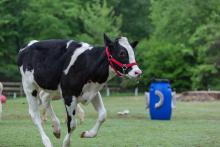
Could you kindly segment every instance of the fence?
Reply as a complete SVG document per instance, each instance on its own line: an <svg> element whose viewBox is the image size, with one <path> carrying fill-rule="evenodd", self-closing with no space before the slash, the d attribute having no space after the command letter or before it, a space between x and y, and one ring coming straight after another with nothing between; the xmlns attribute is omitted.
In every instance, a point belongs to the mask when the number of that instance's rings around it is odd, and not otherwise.
<svg viewBox="0 0 220 147"><path fill-rule="evenodd" d="M7 96L13 96L15 98L18 96L24 96L24 94L22 84L21 82L2 82L4 88L3 89L3 94Z"/></svg>
<svg viewBox="0 0 220 147"><path fill-rule="evenodd" d="M115 85L106 85L101 92L102 94L106 96L117 95L129 95L138 96L140 94L144 94L144 90L145 92L146 90L147 89L143 90L145 89L142 87L136 87L126 88Z"/></svg>
<svg viewBox="0 0 220 147"><path fill-rule="evenodd" d="M132 95L137 96L141 93L142 95L144 92L143 88L134 87L132 88L125 88L115 85L105 85L101 92L103 96L121 95ZM21 82L2 82L3 86L4 86L3 93L4 95L9 96L15 98L18 96L24 96L24 94L22 84Z"/></svg>

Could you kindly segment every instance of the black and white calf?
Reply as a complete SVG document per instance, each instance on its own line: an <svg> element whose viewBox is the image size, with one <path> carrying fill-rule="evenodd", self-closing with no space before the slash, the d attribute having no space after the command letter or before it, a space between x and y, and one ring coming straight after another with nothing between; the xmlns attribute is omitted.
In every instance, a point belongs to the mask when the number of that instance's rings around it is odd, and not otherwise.
<svg viewBox="0 0 220 147"><path fill-rule="evenodd" d="M126 37L118 37L115 41L111 41L105 34L104 37L105 47L94 47L86 43L73 41L74 40L56 40L34 41L30 42L27 46L19 51L18 58L18 64L22 77L22 81L24 89L29 106L29 112L33 120L33 121L41 135L44 146L51 147L52 145L49 139L42 128L40 115L39 111L38 100L39 91L43 89L53 95L60 94L64 101L68 119L67 124L68 131L63 142L63 147L68 147L70 144L70 138L72 133L76 126L75 116L77 103L86 103L91 102L98 113L98 118L96 123L93 128L88 131L83 132L80 136L86 138L91 137L95 137L101 125L104 121L106 117L106 111L99 91L112 76L109 76L115 73L119 76L126 76L130 78L137 78L142 72L136 64L133 48L137 45L137 42L129 43Z"/></svg>

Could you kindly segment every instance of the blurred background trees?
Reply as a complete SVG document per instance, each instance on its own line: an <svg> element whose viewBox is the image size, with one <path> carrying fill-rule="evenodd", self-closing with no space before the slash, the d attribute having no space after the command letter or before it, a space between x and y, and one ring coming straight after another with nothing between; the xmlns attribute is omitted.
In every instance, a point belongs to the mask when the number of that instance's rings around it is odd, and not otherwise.
<svg viewBox="0 0 220 147"><path fill-rule="evenodd" d="M152 78L166 78L170 79L174 88L178 91L208 89L220 89L220 83L219 73L220 61L219 57L220 53L220 0L165 0L161 1L157 0L139 0L135 1L131 0L68 0L63 1L59 0L30 0L26 1L22 0L0 0L0 81L20 81L20 76L16 64L16 55L19 49L31 40L34 39L38 40L54 38L65 38L83 41L96 45L103 45L103 33L105 32L112 37L119 35L127 36L130 41L135 40L141 41L136 50L137 59L144 72L143 76L140 80L139 86L146 87ZM117 78L111 82L126 87L137 86L137 82Z"/></svg>

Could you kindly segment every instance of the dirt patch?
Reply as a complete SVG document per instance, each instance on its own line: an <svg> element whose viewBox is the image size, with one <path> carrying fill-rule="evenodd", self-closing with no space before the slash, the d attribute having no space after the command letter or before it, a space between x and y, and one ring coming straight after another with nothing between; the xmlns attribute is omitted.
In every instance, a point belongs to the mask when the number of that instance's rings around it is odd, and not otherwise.
<svg viewBox="0 0 220 147"><path fill-rule="evenodd" d="M211 101L220 100L220 91L186 91L188 92L184 92L178 95L177 96L177 100L184 101Z"/></svg>

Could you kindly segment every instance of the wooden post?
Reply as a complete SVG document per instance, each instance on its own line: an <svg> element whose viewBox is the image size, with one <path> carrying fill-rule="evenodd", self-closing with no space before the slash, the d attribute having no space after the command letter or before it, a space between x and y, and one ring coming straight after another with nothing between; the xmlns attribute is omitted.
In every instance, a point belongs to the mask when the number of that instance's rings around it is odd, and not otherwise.
<svg viewBox="0 0 220 147"><path fill-rule="evenodd" d="M110 96L110 91L109 87L106 87L106 96L110 97L108 96Z"/></svg>
<svg viewBox="0 0 220 147"><path fill-rule="evenodd" d="M147 110L149 107L150 97L149 96L149 92L145 92L144 94L145 94L146 107Z"/></svg>
<svg viewBox="0 0 220 147"><path fill-rule="evenodd" d="M138 96L138 87L136 87L135 90L135 96Z"/></svg>
<svg viewBox="0 0 220 147"><path fill-rule="evenodd" d="M16 99L17 97L17 95L15 91L13 94L13 99Z"/></svg>
<svg viewBox="0 0 220 147"><path fill-rule="evenodd" d="M19 96L23 96L23 91L22 82L20 85L20 91Z"/></svg>

